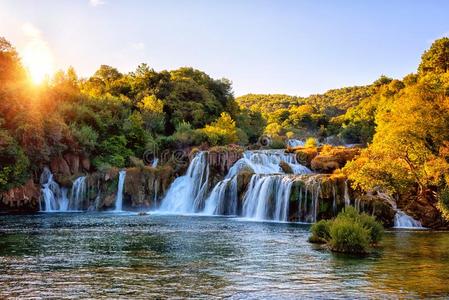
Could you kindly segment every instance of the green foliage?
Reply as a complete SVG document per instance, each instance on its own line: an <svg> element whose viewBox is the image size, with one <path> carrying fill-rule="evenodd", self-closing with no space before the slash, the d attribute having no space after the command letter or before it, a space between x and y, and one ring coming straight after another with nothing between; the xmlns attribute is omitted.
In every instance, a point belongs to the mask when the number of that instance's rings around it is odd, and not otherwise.
<svg viewBox="0 0 449 300"><path fill-rule="evenodd" d="M353 207L350 206L345 208L339 213L335 219L331 220L322 220L312 225L311 230L312 234L308 241L315 243L327 243L332 251L357 254L367 253L370 245L374 245L380 242L383 236L384 229L380 222L376 221L375 218L364 213L360 213Z"/></svg>
<svg viewBox="0 0 449 300"><path fill-rule="evenodd" d="M27 157L22 149L12 137L4 130L0 128L0 191L9 189L13 187L17 184L21 184L25 182L27 178L28 174L29 161ZM0 118L0 127L2 123Z"/></svg>
<svg viewBox="0 0 449 300"><path fill-rule="evenodd" d="M97 142L98 138L98 134L93 128L88 125L83 125L85 124L80 125L79 127L74 124L70 124L70 128L72 136L76 139L80 146L83 151L88 152L90 152L89 153L95 149Z"/></svg>
<svg viewBox="0 0 449 300"><path fill-rule="evenodd" d="M207 141L207 137L202 130L197 129L193 129L190 123L186 122L180 122L176 127L176 132L172 135L173 141L176 145L176 147L182 148L188 146L199 145L202 143Z"/></svg>
<svg viewBox="0 0 449 300"><path fill-rule="evenodd" d="M330 234L331 238L329 244L332 251L339 252L355 254L363 254L368 252L369 242L369 230L357 222L348 218L337 218L333 223L330 229Z"/></svg>
<svg viewBox="0 0 449 300"><path fill-rule="evenodd" d="M133 152L127 148L127 141L125 136L121 135L122 136L113 136L102 142L99 147L99 155L93 160L93 164L99 169L105 168L105 166L108 166L121 168L125 166L129 157L133 155Z"/></svg>
<svg viewBox="0 0 449 300"><path fill-rule="evenodd" d="M330 239L330 227L332 223L331 221L327 220L320 220L312 225L311 227L311 231L312 235L309 238L309 242L316 243L327 243Z"/></svg>
<svg viewBox="0 0 449 300"><path fill-rule="evenodd" d="M438 202L437 206L440 211L445 219L448 220L449 220L449 188L447 185L440 190L438 197Z"/></svg>

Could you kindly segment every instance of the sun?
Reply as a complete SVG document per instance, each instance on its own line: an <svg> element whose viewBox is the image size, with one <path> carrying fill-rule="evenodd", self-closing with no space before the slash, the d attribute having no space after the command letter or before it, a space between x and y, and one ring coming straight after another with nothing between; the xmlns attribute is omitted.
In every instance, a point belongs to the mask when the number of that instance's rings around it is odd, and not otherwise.
<svg viewBox="0 0 449 300"><path fill-rule="evenodd" d="M27 23L22 26L22 29L28 40L20 52L22 59L22 61L29 74L31 81L35 84L40 84L54 73L54 61L52 53L47 43L44 39L41 32L31 24Z"/></svg>
<svg viewBox="0 0 449 300"><path fill-rule="evenodd" d="M48 48L44 46L37 43L29 43L22 53L22 59L23 63L29 74L31 81L35 84L40 84L54 72L53 63L53 58Z"/></svg>

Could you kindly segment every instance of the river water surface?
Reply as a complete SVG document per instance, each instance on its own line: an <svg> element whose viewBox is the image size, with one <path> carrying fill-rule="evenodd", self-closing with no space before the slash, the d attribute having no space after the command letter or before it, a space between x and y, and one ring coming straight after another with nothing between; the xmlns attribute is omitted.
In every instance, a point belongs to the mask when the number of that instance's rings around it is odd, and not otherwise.
<svg viewBox="0 0 449 300"><path fill-rule="evenodd" d="M164 298L218 298L245 299L346 298L449 297L449 233L424 231L395 231L386 233L382 248L372 255L364 259L332 254L308 243L309 227L304 225L248 222L230 218L154 215L139 216L130 214L68 213L64 214L9 215L0 217L0 298L141 298L145 299Z"/></svg>

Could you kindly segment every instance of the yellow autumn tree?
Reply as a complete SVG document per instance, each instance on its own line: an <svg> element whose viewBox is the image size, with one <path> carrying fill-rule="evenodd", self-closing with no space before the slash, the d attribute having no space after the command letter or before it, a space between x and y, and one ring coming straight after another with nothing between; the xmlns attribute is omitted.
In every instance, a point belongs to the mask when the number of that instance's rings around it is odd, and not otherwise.
<svg viewBox="0 0 449 300"><path fill-rule="evenodd" d="M206 125L202 130L207 137L209 144L214 145L224 145L238 142L238 135L237 128L235 122L227 112L222 112L220 117L209 125Z"/></svg>

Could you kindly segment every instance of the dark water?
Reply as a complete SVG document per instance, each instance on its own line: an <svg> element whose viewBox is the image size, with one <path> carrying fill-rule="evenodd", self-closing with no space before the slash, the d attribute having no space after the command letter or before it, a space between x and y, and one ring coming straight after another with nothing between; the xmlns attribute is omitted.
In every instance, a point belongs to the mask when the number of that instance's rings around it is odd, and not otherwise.
<svg viewBox="0 0 449 300"><path fill-rule="evenodd" d="M0 216L0 298L142 298L146 299L163 298L212 298L252 299L267 298L282 299L305 298L394 298L449 297L449 232L390 232L385 238L383 249L368 258L362 259L328 253L306 242L309 228L303 225L243 222L234 219L178 216L91 214L75 214L43 214L28 216Z"/></svg>

